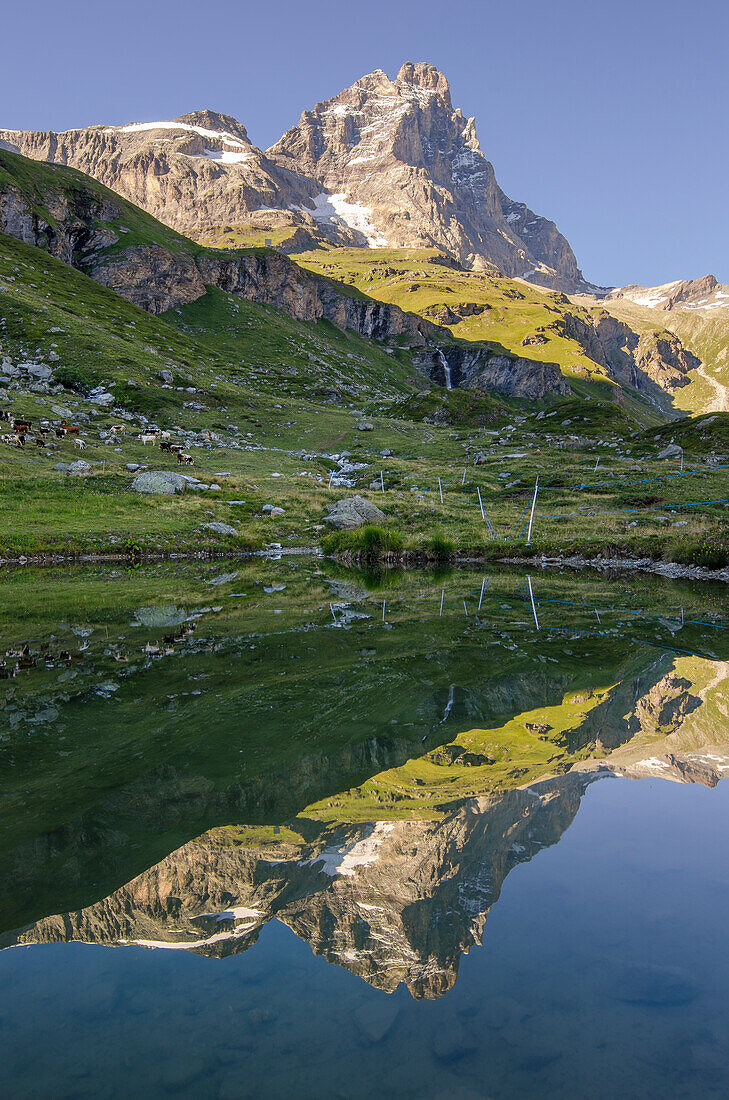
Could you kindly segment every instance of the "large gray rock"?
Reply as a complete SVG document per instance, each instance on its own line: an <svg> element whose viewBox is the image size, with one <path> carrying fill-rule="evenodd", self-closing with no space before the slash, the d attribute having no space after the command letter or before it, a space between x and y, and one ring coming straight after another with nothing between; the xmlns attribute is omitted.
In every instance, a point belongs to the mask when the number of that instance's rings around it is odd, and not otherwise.
<svg viewBox="0 0 729 1100"><path fill-rule="evenodd" d="M70 476L79 476L83 477L91 475L93 471L91 465L84 460L79 460L69 463L60 461L54 465L53 469L65 473Z"/></svg>
<svg viewBox="0 0 729 1100"><path fill-rule="evenodd" d="M30 376L42 381L48 381L51 377L53 370L44 364L28 363L30 364L25 364L25 368Z"/></svg>
<svg viewBox="0 0 729 1100"><path fill-rule="evenodd" d="M344 498L331 505L329 513L325 518L325 522L340 530L352 530L369 523L380 523L386 520L385 514L373 503L357 495L356 496Z"/></svg>
<svg viewBox="0 0 729 1100"><path fill-rule="evenodd" d="M131 485L132 490L142 493L155 493L169 495L173 495L177 492L184 492L188 479L182 474L171 471L143 471L134 478Z"/></svg>
<svg viewBox="0 0 729 1100"><path fill-rule="evenodd" d="M210 522L201 525L201 530L208 530L221 535L238 535L236 529L231 525L216 521Z"/></svg>
<svg viewBox="0 0 729 1100"><path fill-rule="evenodd" d="M668 444L657 456L658 459L679 458L683 453L683 448L676 444Z"/></svg>

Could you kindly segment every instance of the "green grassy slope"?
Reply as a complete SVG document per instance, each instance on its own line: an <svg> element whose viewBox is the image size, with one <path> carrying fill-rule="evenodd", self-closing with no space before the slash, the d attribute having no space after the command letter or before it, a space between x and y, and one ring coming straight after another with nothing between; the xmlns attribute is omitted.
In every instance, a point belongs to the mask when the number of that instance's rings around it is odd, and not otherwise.
<svg viewBox="0 0 729 1100"><path fill-rule="evenodd" d="M556 363L568 374L604 376L602 369L587 356L576 341L559 333L553 326L567 310L588 319L588 309L572 306L563 295L540 289L512 279L496 278L475 272L457 270L436 250L330 249L300 254L294 257L303 267L355 287L369 295L425 317L445 327L458 339L489 342L512 353L542 362ZM522 345L523 339L542 335L546 342Z"/></svg>

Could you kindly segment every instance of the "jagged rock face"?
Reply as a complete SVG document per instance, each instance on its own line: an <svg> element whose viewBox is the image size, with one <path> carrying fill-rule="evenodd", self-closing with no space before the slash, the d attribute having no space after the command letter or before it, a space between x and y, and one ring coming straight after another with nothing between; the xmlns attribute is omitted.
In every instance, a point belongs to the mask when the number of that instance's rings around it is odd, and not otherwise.
<svg viewBox="0 0 729 1100"><path fill-rule="evenodd" d="M577 341L584 350L586 355L605 369L609 376L622 385L628 385L645 392L653 382L668 392L689 384L688 373L700 367L700 360L686 349L676 335L666 331L646 333L639 337L627 324L614 317L604 309L592 315L591 322L568 312L554 326L561 333Z"/></svg>
<svg viewBox="0 0 729 1100"><path fill-rule="evenodd" d="M358 222L363 236L370 244L397 247L439 247L466 266L529 278L542 285L568 291L587 287L568 243L551 222L537 216L523 204L513 202L499 189L493 168L480 149L474 122L453 108L447 79L431 65L406 63L393 82L380 69L364 77L332 99L313 108L266 153L277 164L318 180L323 191L318 204L324 217L328 202L354 225Z"/></svg>
<svg viewBox="0 0 729 1100"><path fill-rule="evenodd" d="M207 227L245 222L251 213L263 207L283 207L308 201L316 192L316 184L277 167L249 139L244 127L232 117L206 110L183 115L173 121L115 127L96 126L63 132L0 131L0 138L8 147L33 159L69 165L89 174L174 229L187 234Z"/></svg>
<svg viewBox="0 0 729 1100"><path fill-rule="evenodd" d="M661 387L669 392L690 384L689 372L700 368L701 360L685 348L677 335L667 332L661 333L648 333L641 336L635 352L635 360L638 368Z"/></svg>
<svg viewBox="0 0 729 1100"><path fill-rule="evenodd" d="M184 253L172 253L158 245L131 246L111 258L105 257L93 262L86 271L96 281L149 312L158 314L196 300L206 293L205 283L192 257Z"/></svg>
<svg viewBox="0 0 729 1100"><path fill-rule="evenodd" d="M488 347L463 344L441 350L436 347L426 347L413 362L437 384L444 384L444 362L449 366L451 385L529 400L539 400L548 394L567 395L572 391L557 365L505 354L498 354Z"/></svg>
<svg viewBox="0 0 729 1100"><path fill-rule="evenodd" d="M64 262L74 265L80 253L92 252L96 249L107 247L119 239L111 227L103 225L121 216L121 208L110 199L101 198L86 190L48 192L43 195L43 201L52 221L46 219L33 209L22 194L11 185L0 189L0 231L24 242L46 250Z"/></svg>

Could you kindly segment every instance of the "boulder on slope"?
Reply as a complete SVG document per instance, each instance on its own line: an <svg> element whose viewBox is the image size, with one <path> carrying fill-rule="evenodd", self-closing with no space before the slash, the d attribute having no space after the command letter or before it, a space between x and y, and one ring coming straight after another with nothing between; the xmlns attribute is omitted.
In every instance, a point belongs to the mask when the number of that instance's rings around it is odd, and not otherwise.
<svg viewBox="0 0 729 1100"><path fill-rule="evenodd" d="M355 496L344 498L331 505L328 514L325 518L325 522L340 530L352 530L368 523L380 523L386 520L385 514L373 503L356 494Z"/></svg>
<svg viewBox="0 0 729 1100"><path fill-rule="evenodd" d="M188 481L185 475L171 471L150 471L139 473L133 480L131 486L133 491L143 493L155 493L169 495L173 495L177 492L184 492Z"/></svg>

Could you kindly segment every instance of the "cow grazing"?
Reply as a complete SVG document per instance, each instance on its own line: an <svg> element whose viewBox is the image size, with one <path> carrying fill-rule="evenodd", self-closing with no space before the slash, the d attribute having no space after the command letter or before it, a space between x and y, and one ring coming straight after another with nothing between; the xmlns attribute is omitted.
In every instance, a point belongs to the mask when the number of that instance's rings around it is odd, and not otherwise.
<svg viewBox="0 0 729 1100"><path fill-rule="evenodd" d="M123 435L127 427L123 424L116 424L111 426L110 430L111 434L116 435Z"/></svg>
<svg viewBox="0 0 729 1100"><path fill-rule="evenodd" d="M86 442L77 437L73 441L73 446L81 450L86 449Z"/></svg>
<svg viewBox="0 0 729 1100"><path fill-rule="evenodd" d="M160 450L164 452L171 452L172 446L169 441L162 439L160 441Z"/></svg>
<svg viewBox="0 0 729 1100"><path fill-rule="evenodd" d="M13 432L25 433L31 429L32 422L29 420L13 418L12 423Z"/></svg>
<svg viewBox="0 0 729 1100"><path fill-rule="evenodd" d="M157 440L156 434L150 433L146 433L144 434L140 434L138 438L141 443L146 446L148 443L155 444Z"/></svg>
<svg viewBox="0 0 729 1100"><path fill-rule="evenodd" d="M67 436L73 434L78 435L80 430L79 425L70 425L63 419L60 426L64 431Z"/></svg>
<svg viewBox="0 0 729 1100"><path fill-rule="evenodd" d="M177 458L178 464L184 464L192 466L194 464L194 460L192 456L188 454L178 450L177 454Z"/></svg>

